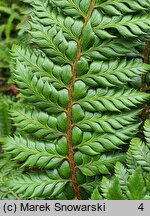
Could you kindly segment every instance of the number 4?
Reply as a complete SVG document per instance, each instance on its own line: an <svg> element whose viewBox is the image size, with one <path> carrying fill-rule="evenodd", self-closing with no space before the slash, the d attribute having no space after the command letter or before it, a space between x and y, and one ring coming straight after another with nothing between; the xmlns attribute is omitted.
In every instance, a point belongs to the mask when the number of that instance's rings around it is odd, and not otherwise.
<svg viewBox="0 0 150 216"><path fill-rule="evenodd" d="M138 208L139 210L143 211L144 209L143 203L141 203Z"/></svg>

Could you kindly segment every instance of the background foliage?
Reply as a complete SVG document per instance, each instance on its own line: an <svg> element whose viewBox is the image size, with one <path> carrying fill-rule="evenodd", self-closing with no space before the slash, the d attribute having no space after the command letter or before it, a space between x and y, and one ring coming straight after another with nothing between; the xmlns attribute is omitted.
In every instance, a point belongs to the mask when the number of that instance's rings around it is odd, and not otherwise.
<svg viewBox="0 0 150 216"><path fill-rule="evenodd" d="M0 23L0 71L1 85L4 84L4 83L9 75L9 69L10 58L11 60L9 49L11 48L12 44L17 42L17 31L16 27L19 21L20 23L21 19L21 14L20 16L21 9L19 6L19 4L15 4L19 1L11 1L1 0L0 3L0 14L1 18ZM1 90L2 92L2 87Z"/></svg>
<svg viewBox="0 0 150 216"><path fill-rule="evenodd" d="M20 42L25 45L25 41L23 35L22 35L24 31L27 26L26 21L28 19L28 15L25 5L22 1L12 0L0 0L0 54L0 137L6 136L12 132L11 127L11 121L10 121L8 112L9 106L11 102L10 100L15 100L14 96L18 93L16 87L12 82L10 78L11 60L11 53L10 51L13 44L20 44ZM24 16L23 14L24 11Z"/></svg>

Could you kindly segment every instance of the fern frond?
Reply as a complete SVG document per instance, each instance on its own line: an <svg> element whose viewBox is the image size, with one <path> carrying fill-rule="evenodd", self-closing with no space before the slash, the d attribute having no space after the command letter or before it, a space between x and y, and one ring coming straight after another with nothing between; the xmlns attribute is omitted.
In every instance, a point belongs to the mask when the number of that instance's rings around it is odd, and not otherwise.
<svg viewBox="0 0 150 216"><path fill-rule="evenodd" d="M122 200L126 199L126 195L125 197L124 194L123 195L119 182L120 181L116 178L114 178L114 179L111 186L108 190L108 192L106 197L109 201L110 199L113 200Z"/></svg>
<svg viewBox="0 0 150 216"><path fill-rule="evenodd" d="M109 179L105 177L102 178L102 179L100 188L102 193L102 196L105 197L107 196L108 191L112 184L112 181Z"/></svg>
<svg viewBox="0 0 150 216"><path fill-rule="evenodd" d="M34 173L27 175L22 175L18 177L15 179L11 179L7 180L6 184L10 186L9 187L16 191L17 194L23 194L23 197L29 197L27 198L37 197L41 197L39 198L46 197L51 197L55 196L61 192L64 188L68 181L69 180L63 179L62 179L57 171L49 172L51 171L44 173L37 174L39 173Z"/></svg>
<svg viewBox="0 0 150 216"><path fill-rule="evenodd" d="M142 168L148 171L150 170L150 150L146 144L145 145L143 141L138 138L133 138L131 142L130 149L130 151L138 164L142 166Z"/></svg>
<svg viewBox="0 0 150 216"><path fill-rule="evenodd" d="M147 10L147 8L149 5L149 0L145 0L141 1L139 0L135 0L134 2L131 0L128 1L124 0L117 0L113 1L105 0L107 1L96 0L96 7L100 8L103 12L112 15L120 15L122 14L134 12L139 10L139 11L143 10Z"/></svg>
<svg viewBox="0 0 150 216"><path fill-rule="evenodd" d="M118 162L117 161L115 168L115 172L116 178L117 176L120 184L120 186L122 190L126 190L127 188L127 182L129 175L126 168L125 167L122 163Z"/></svg>
<svg viewBox="0 0 150 216"><path fill-rule="evenodd" d="M101 137L99 133L95 133L91 134L90 132L86 132L82 133L82 131L76 127L77 128L73 128L72 134L73 144L77 146L74 147L78 149L82 152L86 154L92 155L96 155L100 153L101 152L109 151L115 149L121 149L118 147L126 143L125 142L125 141L135 135L138 127L140 125L136 124L138 125L130 125L130 127L124 128L121 130L117 130L114 134L108 133L101 134ZM131 133L131 129L132 127L132 131Z"/></svg>
<svg viewBox="0 0 150 216"><path fill-rule="evenodd" d="M43 138L48 140L52 140L61 136L66 132L67 126L67 122L66 115L65 113L61 113L61 114L57 116L57 118L49 116L49 115L43 112L39 112L36 110L32 110L27 108L25 109L23 108L22 110L21 106L16 108L13 108L11 112L12 119L15 119L15 124L20 131L25 131L31 134L32 135L33 133L35 137L39 138Z"/></svg>
<svg viewBox="0 0 150 216"><path fill-rule="evenodd" d="M114 164L116 164L117 161L122 161L122 163L125 159L125 154L106 155L105 154L100 156L92 158L94 159L87 158L87 160L84 159L84 155L83 158L83 164L79 165L78 167L84 175L89 176L93 176L99 173L106 174L110 174L109 169L112 169ZM80 156L79 154L77 157Z"/></svg>
<svg viewBox="0 0 150 216"><path fill-rule="evenodd" d="M86 17L86 16L88 13L90 7L91 1L89 0L84 1L84 0L79 1L77 0L73 1L71 0L67 1L69 0L52 0L52 1L57 7L61 8L64 13L70 15L75 16Z"/></svg>
<svg viewBox="0 0 150 216"><path fill-rule="evenodd" d="M72 62L75 57L77 53L77 43L74 41L69 41L68 43L64 36L62 30L60 30L58 31L56 26L51 27L44 27L39 23L35 22L37 23L32 22L31 25L31 27L35 30L31 32L30 33L33 38L32 41L35 43L54 61L55 61L60 64L65 63L72 63Z"/></svg>
<svg viewBox="0 0 150 216"><path fill-rule="evenodd" d="M150 120L148 119L147 119L144 124L144 133L146 141L146 143L149 149L150 149Z"/></svg>
<svg viewBox="0 0 150 216"><path fill-rule="evenodd" d="M144 198L146 195L146 189L144 184L144 180L141 171L140 173L140 168L136 169L134 173L133 173L129 179L128 184L127 184L129 192L128 190L127 193L128 199L132 200L136 199L141 200L139 199L144 199ZM136 185L137 187L134 186Z"/></svg>
<svg viewBox="0 0 150 216"><path fill-rule="evenodd" d="M47 0L44 4L42 1L34 1L33 0L32 5L35 9L35 11L33 11L33 16L35 15L38 21L39 22L44 25L47 26L51 25L55 25L61 29L67 34L67 38L77 41L77 40L81 34L83 24L82 20L78 19L74 20L71 16L64 16L63 13L57 13L57 9L49 6L48 2Z"/></svg>
<svg viewBox="0 0 150 216"><path fill-rule="evenodd" d="M20 63L18 63L14 75L17 80L17 83L19 87L24 87L19 91L22 93L23 97L27 99L33 103L38 107L42 108L48 111L49 112L53 112L55 113L63 111L65 107L67 107L69 101L67 89L61 89L59 92L49 81L45 81L42 77L40 78L35 74L30 71L32 70L28 68L24 65Z"/></svg>
<svg viewBox="0 0 150 216"><path fill-rule="evenodd" d="M5 151L11 154L11 158L24 167L26 174L22 174L18 177L7 178L7 186L20 196L30 199L90 199L93 190L97 187L92 197L103 197L108 199L145 198L146 191L141 174L140 181L140 188L144 187L138 198L135 190L130 190L131 186L137 177L139 170L130 179L129 175L135 165L142 163L142 157L138 160L135 149L131 158L132 148L128 153L127 158L124 152L129 145L129 140L136 135L141 124L140 112L143 104L149 98L148 94L130 87L133 78L140 78L150 67L143 62L140 48L143 44L140 38L145 38L150 29L148 8L149 0L144 0L142 3L138 0L127 3L123 0L110 1L80 0L24 0L32 6L31 18L29 22L30 28L29 32L31 40L27 47L14 46L12 53L13 62L12 67L13 79L19 90L18 101L12 106L11 116L17 129L13 136L7 138L4 147ZM117 162L125 162L126 160L131 162L129 166L129 171L122 165L115 166ZM100 178L110 176L115 167L115 178L103 178L102 183ZM98 195L100 182L102 186L102 195ZM149 166L144 162L144 168ZM146 153L148 158L148 151L144 149Z"/></svg>
<svg viewBox="0 0 150 216"><path fill-rule="evenodd" d="M17 163L11 160L11 155L10 155L6 153L1 153L0 156L0 198L1 200L6 199L13 199L15 200L20 198L21 199L22 197L17 196L17 194L6 185L6 180L10 178L12 178L18 176L23 173L23 168L21 168L17 169Z"/></svg>
<svg viewBox="0 0 150 216"><path fill-rule="evenodd" d="M130 149L129 149L126 154L128 156L126 158L128 170L129 170L129 173L133 173L133 171L137 168L138 168L139 165L138 164L136 160L133 156Z"/></svg>
<svg viewBox="0 0 150 216"><path fill-rule="evenodd" d="M122 36L127 37L135 37L139 35L143 35L146 34L146 31L149 27L150 26L149 15L139 15L135 16L134 14L132 15L129 14L124 16L115 16L111 17L107 16L103 16L100 12L96 11L95 10L95 14L93 14L94 18L93 16L94 21L96 16L96 20L100 20L100 21L97 26L96 24L97 23L93 21L94 31L98 37L103 38L111 38L116 37L115 34L113 36L112 32L109 36L109 29L116 29ZM102 36L101 34L102 32Z"/></svg>
<svg viewBox="0 0 150 216"><path fill-rule="evenodd" d="M26 139L20 136L19 137L15 136L14 138L7 138L5 141L4 149L8 152L14 156L13 160L17 161L21 161L24 162L23 166L35 167L44 168L50 169L58 167L62 163L65 158L64 153L68 153L66 152L65 151L65 147L63 148L63 152L59 152L59 145L55 145L55 143L50 143L37 141Z"/></svg>
<svg viewBox="0 0 150 216"><path fill-rule="evenodd" d="M115 59L118 57L125 57L127 56L140 57L140 53L138 52L136 48L140 43L141 42L136 39L131 42L130 38L127 44L126 45L126 40L121 38L119 40L118 38L116 39L100 40L99 38L95 37L95 42L91 41L90 40L91 44L89 46L91 47L89 48L87 44L86 51L84 48L83 57L84 57L96 60L106 60ZM92 47L91 45L92 43L93 45Z"/></svg>
<svg viewBox="0 0 150 216"><path fill-rule="evenodd" d="M130 146L127 152L127 161L128 171L131 173L140 165L143 171L145 172L150 170L150 152L149 135L150 137L149 129L150 123L148 118L144 123L143 128L143 133L145 136L145 141L138 137L132 138Z"/></svg>
<svg viewBox="0 0 150 216"><path fill-rule="evenodd" d="M141 64L141 60L139 59L133 59L129 61L128 62L125 58L124 60L106 61L100 61L94 62L88 67L88 71L87 73L80 76L81 81L82 80L88 85L92 87L96 87L100 86L105 87L118 86L122 85L127 82L131 81L131 79L137 76L141 75L146 71Z"/></svg>
<svg viewBox="0 0 150 216"><path fill-rule="evenodd" d="M19 46L14 45L12 50L13 56L14 58L19 60L19 61L24 63L24 65L25 65L34 71L34 75L35 73L39 78L41 77L45 78L45 80L49 81L57 88L62 88L64 87L71 82L72 73L71 72L71 67L68 65L61 67L60 67L56 65L43 53L36 49L26 49L26 50Z"/></svg>
<svg viewBox="0 0 150 216"><path fill-rule="evenodd" d="M119 177L113 177L109 179L104 177L103 178L101 182L100 189L102 190L97 191L96 196L98 197L102 197L102 199L115 200L120 200L124 199L133 200L145 200L150 199L150 192L148 183L149 177L149 175L144 175L140 167L139 167L131 173L126 179L125 183L125 187L126 188L122 189L121 182L119 181ZM121 174L124 169L121 163L120 165L120 169L123 169L119 171ZM94 194L92 194L92 197L95 198L95 196L93 197ZM125 172L128 174L127 169Z"/></svg>
<svg viewBox="0 0 150 216"><path fill-rule="evenodd" d="M144 97L146 100L147 96L145 93L139 92L133 89L97 89L96 91L93 89L89 89L86 95L86 97L84 97L77 102L85 109L85 110L93 112L96 111L113 111L128 110L131 108L136 106L144 100Z"/></svg>
<svg viewBox="0 0 150 216"><path fill-rule="evenodd" d="M95 188L93 191L92 195L91 196L91 200L102 200L103 199L99 192L98 188Z"/></svg>
<svg viewBox="0 0 150 216"><path fill-rule="evenodd" d="M138 111L132 111L126 112L119 114L111 114L105 115L107 114L101 115L103 114L95 113L85 112L84 117L83 119L79 121L76 125L83 131L91 131L98 132L116 133L116 130L118 130L126 126L131 124L136 120L138 115L140 111L136 110Z"/></svg>

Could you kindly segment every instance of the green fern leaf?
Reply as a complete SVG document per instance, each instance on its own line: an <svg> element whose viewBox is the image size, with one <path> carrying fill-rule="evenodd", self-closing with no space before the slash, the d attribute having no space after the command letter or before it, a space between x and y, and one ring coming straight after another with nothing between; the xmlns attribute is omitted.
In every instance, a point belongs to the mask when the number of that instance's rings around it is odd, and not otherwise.
<svg viewBox="0 0 150 216"><path fill-rule="evenodd" d="M20 136L20 137L15 136L14 138L9 138L5 140L5 142L4 149L8 152L13 155L15 161L20 161L24 162L23 166L35 167L51 169L59 166L64 161L66 152L65 146L64 145L61 153L59 150L59 145L56 145L52 143L47 143L41 142L39 141L35 142L32 140L26 139Z"/></svg>
<svg viewBox="0 0 150 216"><path fill-rule="evenodd" d="M102 14L97 11L96 10L94 15L93 13L94 18L96 17L97 20L99 17L100 22L97 26L95 22L94 21L95 19L93 21L94 29L95 33L101 38L112 38L113 36L113 35L111 35L109 36L107 32L108 29L113 28L117 30L122 36L127 37L137 37L135 36L146 34L145 30L149 27L150 24L149 19L149 15L140 15L136 16L134 15L116 16L111 17L107 16L103 16ZM101 31L103 31L102 37L101 36ZM106 35L105 37L104 32L104 30ZM115 37L115 34L114 36Z"/></svg>
<svg viewBox="0 0 150 216"><path fill-rule="evenodd" d="M102 197L99 192L98 188L95 188L91 196L91 200L102 200Z"/></svg>
<svg viewBox="0 0 150 216"><path fill-rule="evenodd" d="M92 158L94 159L87 158L86 161L84 157L82 160L82 164L78 166L78 167L84 175L89 176L93 176L99 173L106 174L110 174L109 169L112 169L114 164L118 161L122 161L122 163L125 159L125 155L124 154L108 155L104 155L106 154L100 156ZM79 158L78 160L79 155L78 154L76 159L78 163Z"/></svg>
<svg viewBox="0 0 150 216"><path fill-rule="evenodd" d="M128 175L129 177L127 170L124 166L122 166L124 165L119 162L117 162L115 168L115 172L116 178L117 176L120 184L120 186L122 190L126 190L127 189L127 185Z"/></svg>
<svg viewBox="0 0 150 216"><path fill-rule="evenodd" d="M76 41L79 37L81 34L83 24L82 20L79 19L75 20L70 16L64 16L63 13L58 14L56 9L52 7L48 4L48 1L44 3L42 1L38 1L34 0L33 2L32 0L32 5L35 9L36 11L34 12L33 10L33 17L34 15L38 18L37 20L44 25L55 25L61 29L66 33L68 38Z"/></svg>
<svg viewBox="0 0 150 216"><path fill-rule="evenodd" d="M23 97L28 99L37 106L37 107L42 108L49 112L53 112L55 113L63 111L65 107L67 107L69 101L67 89L62 89L58 92L56 88L49 82L44 80L45 79L40 78L35 74L31 73L31 70L27 68L27 67L20 63L18 63L17 68L14 75L17 79L17 82L18 86L23 87L20 91L22 93ZM21 73L18 72L21 71Z"/></svg>
<svg viewBox="0 0 150 216"><path fill-rule="evenodd" d="M14 179L7 180L6 184L10 186L9 187L16 191L17 194L23 194L23 197L27 197L29 198L36 197L40 197L40 198L44 197L48 197L55 196L63 191L64 188L68 181L69 180L64 180L59 176L58 172L54 171L52 172L42 173L40 174L34 173L27 175L29 176L23 175Z"/></svg>
<svg viewBox="0 0 150 216"><path fill-rule="evenodd" d="M92 87L97 87L99 86L106 87L104 86L109 87L116 85L116 86L120 86L127 82L131 81L131 79L144 73L145 71L142 65L141 64L141 60L135 59L128 61L125 59L126 60L118 61L119 60L113 61L108 61L110 62L104 61L98 61L91 64L88 68L88 72L80 77L80 79L84 80L85 83Z"/></svg>
<svg viewBox="0 0 150 216"><path fill-rule="evenodd" d="M130 149L130 151L133 156L138 164L142 166L142 168L149 171L150 169L150 151L147 145L143 144L145 143L143 142L138 138L133 138L131 142Z"/></svg>
<svg viewBox="0 0 150 216"><path fill-rule="evenodd" d="M134 173L130 176L128 183L128 189L127 193L128 199L133 200L141 200L147 198L145 197L146 195L146 190L143 177L141 171L141 169L139 168L137 168Z"/></svg>
<svg viewBox="0 0 150 216"><path fill-rule="evenodd" d="M136 133L138 126L139 125L130 125L130 127L124 128L121 130L116 131L114 134L109 133L107 134L105 133L101 135L101 137L100 138L98 133L94 133L92 134L89 132L84 132L84 133L78 128L73 128L72 135L73 141L74 146L75 144L75 148L77 148L82 152L86 154L92 155L96 155L107 150L108 151L114 149L119 149L118 147L126 142L124 141L128 139L131 137ZM131 127L132 129L132 134L131 131Z"/></svg>
<svg viewBox="0 0 150 216"><path fill-rule="evenodd" d="M64 36L62 30L58 31L56 26L50 27L52 28L47 27L43 27L40 23L33 23L32 21L31 26L34 30L35 31L31 32L30 33L33 38L33 42L37 44L50 58L58 63L67 62L67 63L71 63L75 57L77 53L77 43L73 41L69 41L68 43Z"/></svg>
<svg viewBox="0 0 150 216"><path fill-rule="evenodd" d="M125 181L123 180L122 182L122 170L124 173L125 167L120 163L118 163L115 169L117 170L118 168L122 169L121 173L119 169L119 174L117 174L118 176L113 177L112 175L109 179L105 177L104 176L100 183L100 187L101 191L99 192L99 196L103 196L101 197L110 200L120 200L124 199L133 200L139 200L141 199L146 200L150 200L149 185L149 174L147 174L145 175L142 171L141 167L139 167L132 171L132 173L130 173L126 168L126 176ZM123 189L122 184L126 186Z"/></svg>
<svg viewBox="0 0 150 216"><path fill-rule="evenodd" d="M144 124L144 132L145 138L147 142L146 145L147 143L148 148L150 148L150 120L147 119Z"/></svg>
<svg viewBox="0 0 150 216"><path fill-rule="evenodd" d="M16 108L18 109L13 108L11 112L11 115L14 120L15 118L15 124L20 131L25 131L31 134L35 134L33 135L38 138L42 138L44 137L45 139L52 140L61 136L66 132L67 126L67 122L66 115L65 113L61 113L57 118L53 117L51 117L47 114L43 112L37 112L36 110L32 110L27 108L26 109L22 109L21 106L19 107Z"/></svg>
<svg viewBox="0 0 150 216"><path fill-rule="evenodd" d="M145 179L146 183L146 186L148 191L150 192L150 175L149 173L146 177L146 181Z"/></svg>
<svg viewBox="0 0 150 216"><path fill-rule="evenodd" d="M113 133L113 134L117 132L116 130L122 129L124 127L133 123L139 113L139 111L130 111L123 114L124 113L119 114L107 115L102 115L98 113L91 114L90 112L85 112L84 117L84 118L77 123L77 126L83 131L92 131L101 133L105 132L109 133ZM83 111L80 107L80 112L84 112ZM77 117L76 120L77 122Z"/></svg>
<svg viewBox="0 0 150 216"><path fill-rule="evenodd" d="M126 158L128 170L129 170L129 173L133 173L136 168L138 168L138 164L136 160L133 156L131 151L130 148L129 149L126 154L128 156Z"/></svg>
<svg viewBox="0 0 150 216"><path fill-rule="evenodd" d="M139 0L134 1L134 2L131 0L128 1L124 0L120 0L112 1L110 2L109 0L105 1L104 2L100 0L96 0L97 6L99 8L106 13L112 15L121 15L121 14L133 12L139 10L139 11L147 9L147 8L149 5L149 1L145 0L142 1L142 2Z"/></svg>
<svg viewBox="0 0 150 216"><path fill-rule="evenodd" d="M72 75L71 69L72 68L67 65L63 67L57 66L48 58L43 53L36 49L26 49L26 50L21 47L14 45L12 51L14 58L18 59L19 61L24 63L24 65L25 65L34 71L38 78L42 77L46 79L45 80L49 81L56 87L61 89L62 87L66 87L65 83L66 84L70 84Z"/></svg>
<svg viewBox="0 0 150 216"><path fill-rule="evenodd" d="M125 198L125 197L122 192L119 184L119 181L116 177L113 181L111 186L108 191L107 195L107 199L110 200L124 200Z"/></svg>
<svg viewBox="0 0 150 216"><path fill-rule="evenodd" d="M112 184L112 181L109 179L105 177L103 177L101 181L101 185L100 186L103 197L105 197L106 198L108 191Z"/></svg>
<svg viewBox="0 0 150 216"><path fill-rule="evenodd" d="M129 162L129 173L144 161L143 167L148 169L148 161L136 155L138 150L130 148L126 157L125 151L128 147L130 139L136 135L141 124L140 114L142 105L149 98L148 94L130 87L133 78L140 78L150 67L142 61L140 48L143 44L143 41L150 29L148 8L150 4L148 0L141 2L137 0L126 2L122 0L110 1L80 0L31 0L24 0L32 6L31 13L29 34L31 39L27 47L21 46L14 46L12 52L13 61L12 66L13 79L19 90L18 100L12 107L10 114L16 128L14 135L7 138L3 146L5 151L11 154L11 159L18 162L18 167L23 166L26 171L18 177L7 178L6 185L20 197L31 199L89 199L93 193L92 198L121 199L126 199L126 189L128 189L128 198L132 198L130 188L134 181L134 174L128 182L128 170L116 162ZM148 147L140 143L139 149L142 147L148 159ZM114 166L116 178L107 179L108 175L114 171ZM146 188L140 179L140 186ZM136 193L133 189L133 197L136 198ZM102 182L98 179L103 177ZM97 187L102 190L97 191Z"/></svg>
<svg viewBox="0 0 150 216"><path fill-rule="evenodd" d="M99 60L108 60L113 59L119 57L125 57L129 55L138 57L140 56L138 51L135 49L138 44L139 44L138 39L131 43L130 39L127 45L125 42L125 39L119 38L121 39L109 39L105 41L101 40L97 37L95 37L95 41L93 44L93 46L86 51L83 52L83 53L86 58L89 57L90 59Z"/></svg>
<svg viewBox="0 0 150 216"><path fill-rule="evenodd" d="M147 97L145 94L145 93L135 91L134 89L119 89L115 91L114 89L97 89L97 91L93 90L94 89L89 89L86 96L78 101L78 102L85 110L90 111L119 111L123 109L128 110L129 110L130 107L134 107L143 101L144 97L146 98Z"/></svg>
<svg viewBox="0 0 150 216"><path fill-rule="evenodd" d="M20 199L22 198L21 195L19 196L12 190L6 184L7 179L11 178L15 177L14 178L20 175L21 175L24 170L21 168L17 169L17 163L11 160L11 155L10 155L6 153L1 153L0 156L0 198L1 200L8 199L12 199L17 200L15 199Z"/></svg>
<svg viewBox="0 0 150 216"><path fill-rule="evenodd" d="M75 16L81 16L86 17L86 16L88 13L91 2L90 0L81 0L81 2L77 0L73 1L63 0L52 0L52 1L56 6L61 8L63 12L65 12L67 14Z"/></svg>

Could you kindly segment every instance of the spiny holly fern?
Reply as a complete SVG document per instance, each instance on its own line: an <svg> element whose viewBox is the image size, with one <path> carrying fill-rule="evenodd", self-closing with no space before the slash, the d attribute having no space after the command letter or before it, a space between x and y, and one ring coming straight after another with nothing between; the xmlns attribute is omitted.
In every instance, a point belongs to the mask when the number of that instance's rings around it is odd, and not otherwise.
<svg viewBox="0 0 150 216"><path fill-rule="evenodd" d="M137 168L139 166L141 166L144 171L150 171L150 121L148 118L145 122L144 127L144 133L145 141L144 141L140 138L133 138L131 141L130 147L127 153L127 157L128 167L131 172Z"/></svg>
<svg viewBox="0 0 150 216"><path fill-rule="evenodd" d="M133 138L130 145L129 149L127 153L126 164L126 166L119 162L116 163L115 170L115 176L112 176L108 178L104 177L101 179L99 184L100 186L95 188L92 194L91 199L96 200L100 199L119 200L125 199L132 200L142 200L146 199L150 200L150 120L146 120L144 126L145 143L141 138Z"/></svg>
<svg viewBox="0 0 150 216"><path fill-rule="evenodd" d="M116 176L110 179L103 177L103 178L100 185L100 192L97 186L94 190L91 197L92 200L99 200L103 199L112 200L150 200L150 174L143 174L143 173L140 167L136 168L136 169L131 175L122 164L118 162L116 165Z"/></svg>
<svg viewBox="0 0 150 216"><path fill-rule="evenodd" d="M133 78L143 75L149 67L143 62L140 48L150 27L150 16L147 9L150 5L150 0L136 0L132 1L118 0L111 1L105 0L25 0L33 7L30 25L31 44L27 47L14 46L12 53L14 60L13 78L20 91L20 100L14 104L11 110L11 116L16 127L16 133L5 140L4 149L20 167L25 167L21 174L16 176L15 172L6 178L4 184L7 188L15 193L19 198L38 199L89 199L93 191L99 184L99 180L102 176L110 174L113 170L116 162L125 162L126 158L125 152L128 147L128 142L137 132L140 125L140 115L142 104L149 97L146 93L127 87ZM118 180L114 180L117 188L120 192ZM135 177L128 180L133 184ZM137 170L135 175L141 171Z"/></svg>

